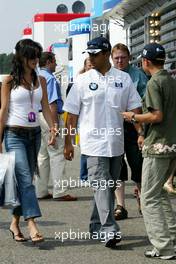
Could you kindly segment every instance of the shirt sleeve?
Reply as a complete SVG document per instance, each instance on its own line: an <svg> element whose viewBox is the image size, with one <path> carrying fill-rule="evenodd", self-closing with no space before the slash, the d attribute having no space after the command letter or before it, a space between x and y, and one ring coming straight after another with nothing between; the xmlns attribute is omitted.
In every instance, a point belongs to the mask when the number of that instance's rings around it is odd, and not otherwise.
<svg viewBox="0 0 176 264"><path fill-rule="evenodd" d="M141 102L141 98L134 86L134 85L131 78L130 77L129 75L127 82L128 82L128 87L129 91L128 96L127 107L127 111L130 111L134 109L138 108L142 106Z"/></svg>
<svg viewBox="0 0 176 264"><path fill-rule="evenodd" d="M137 89L138 92L142 99L144 97L146 90L146 88L148 80L147 76L139 69L139 80L138 84Z"/></svg>
<svg viewBox="0 0 176 264"><path fill-rule="evenodd" d="M145 99L145 103L146 107L150 112L151 109L158 110L162 112L163 110L162 104L162 100L161 91L159 86L156 81L152 80L151 79L148 83L147 88Z"/></svg>
<svg viewBox="0 0 176 264"><path fill-rule="evenodd" d="M50 104L58 100L61 95L60 88L59 84L58 83L55 79L56 78L52 78L48 80L47 85L47 91L49 104Z"/></svg>
<svg viewBox="0 0 176 264"><path fill-rule="evenodd" d="M81 99L80 90L77 83L74 83L65 101L63 108L64 111L77 115L79 115L81 106Z"/></svg>

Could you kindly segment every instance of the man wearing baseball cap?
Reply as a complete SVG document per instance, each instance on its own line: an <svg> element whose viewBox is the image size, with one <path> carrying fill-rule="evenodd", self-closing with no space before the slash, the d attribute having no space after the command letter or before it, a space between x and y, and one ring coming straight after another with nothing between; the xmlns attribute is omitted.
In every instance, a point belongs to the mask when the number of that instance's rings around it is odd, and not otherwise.
<svg viewBox="0 0 176 264"><path fill-rule="evenodd" d="M71 135L70 128L75 128L79 117L80 139L80 143L81 153L87 156L88 175L90 183L94 190L94 205L90 221L89 229L92 239L99 239L104 242L106 247L114 247L121 239L121 233L114 217L114 192L118 183L117 181L120 175L122 156L124 152L124 142L123 119L121 112L133 109L134 113L138 113L138 108L141 107L140 97L135 88L128 74L111 66L109 59L111 52L111 45L107 39L103 37L98 37L88 42L86 52L88 52L93 68L86 72L78 76L64 104L64 110L68 113L67 124L67 128L69 132L65 139L65 158L70 160L74 157L74 152L71 140Z"/></svg>
<svg viewBox="0 0 176 264"><path fill-rule="evenodd" d="M167 191L163 190L163 185L175 169L176 167L176 124L175 120L176 114L176 82L164 68L165 58L166 57L164 48L160 44L154 43L145 46L141 55L142 57L142 66L145 72L150 74L152 76L147 85L147 89L144 102L144 114L135 114L132 112L124 112L123 117L131 122L132 118L135 122L150 124L144 141L144 143L141 137L137 141L143 145L143 157L144 157L142 173L142 179L141 202L143 215L146 228L149 239L154 248L145 252L145 256L150 258L171 259L175 258L176 244L176 220Z"/></svg>
<svg viewBox="0 0 176 264"><path fill-rule="evenodd" d="M96 54L102 51L109 51L110 53L111 49L111 45L107 38L101 37L97 37L92 40L88 41L87 45L87 49L82 53L88 52L86 53L92 54Z"/></svg>

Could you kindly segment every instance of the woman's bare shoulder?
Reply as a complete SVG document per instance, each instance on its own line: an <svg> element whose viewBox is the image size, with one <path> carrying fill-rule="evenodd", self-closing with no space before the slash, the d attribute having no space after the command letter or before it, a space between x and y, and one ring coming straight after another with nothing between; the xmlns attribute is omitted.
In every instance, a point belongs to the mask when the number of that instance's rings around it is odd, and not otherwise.
<svg viewBox="0 0 176 264"><path fill-rule="evenodd" d="M2 83L2 90L6 91L7 92L11 90L13 85L13 76L11 75L7 75L4 79Z"/></svg>
<svg viewBox="0 0 176 264"><path fill-rule="evenodd" d="M4 78L3 83L4 84L10 84L13 80L13 76L12 75L8 75Z"/></svg>

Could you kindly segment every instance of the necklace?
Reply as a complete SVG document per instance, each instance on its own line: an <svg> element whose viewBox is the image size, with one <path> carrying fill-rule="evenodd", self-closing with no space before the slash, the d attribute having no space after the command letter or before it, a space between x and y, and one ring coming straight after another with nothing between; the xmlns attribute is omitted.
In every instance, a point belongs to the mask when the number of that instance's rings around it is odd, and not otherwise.
<svg viewBox="0 0 176 264"><path fill-rule="evenodd" d="M28 114L28 122L36 122L36 113L35 113L33 108L34 94L34 87L33 83L31 84L26 81L25 78L23 78L26 83L28 84L30 89L27 91L29 91L29 95L31 107L31 110Z"/></svg>
<svg viewBox="0 0 176 264"><path fill-rule="evenodd" d="M34 87L33 83L33 79L31 82L28 82L23 76L23 80L27 85L27 89L28 87L31 91L31 86L33 85Z"/></svg>

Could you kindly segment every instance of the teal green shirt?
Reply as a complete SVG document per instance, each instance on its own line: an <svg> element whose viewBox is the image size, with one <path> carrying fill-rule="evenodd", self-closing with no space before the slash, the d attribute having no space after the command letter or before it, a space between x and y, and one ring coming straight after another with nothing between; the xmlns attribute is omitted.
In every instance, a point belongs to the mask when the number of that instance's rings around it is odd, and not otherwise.
<svg viewBox="0 0 176 264"><path fill-rule="evenodd" d="M146 93L144 100L144 109L148 111L152 110L160 110L163 114L163 120L159 123L149 124L149 126L146 137L144 142L143 153L143 157L152 157L163 158L176 157L176 80L172 78L166 70L162 69L153 75L149 81L148 81Z"/></svg>
<svg viewBox="0 0 176 264"><path fill-rule="evenodd" d="M128 66L124 71L128 73L130 76L132 80L134 85L138 92L142 99L145 94L147 82L148 82L148 78L143 71L136 67L131 65L128 65Z"/></svg>

